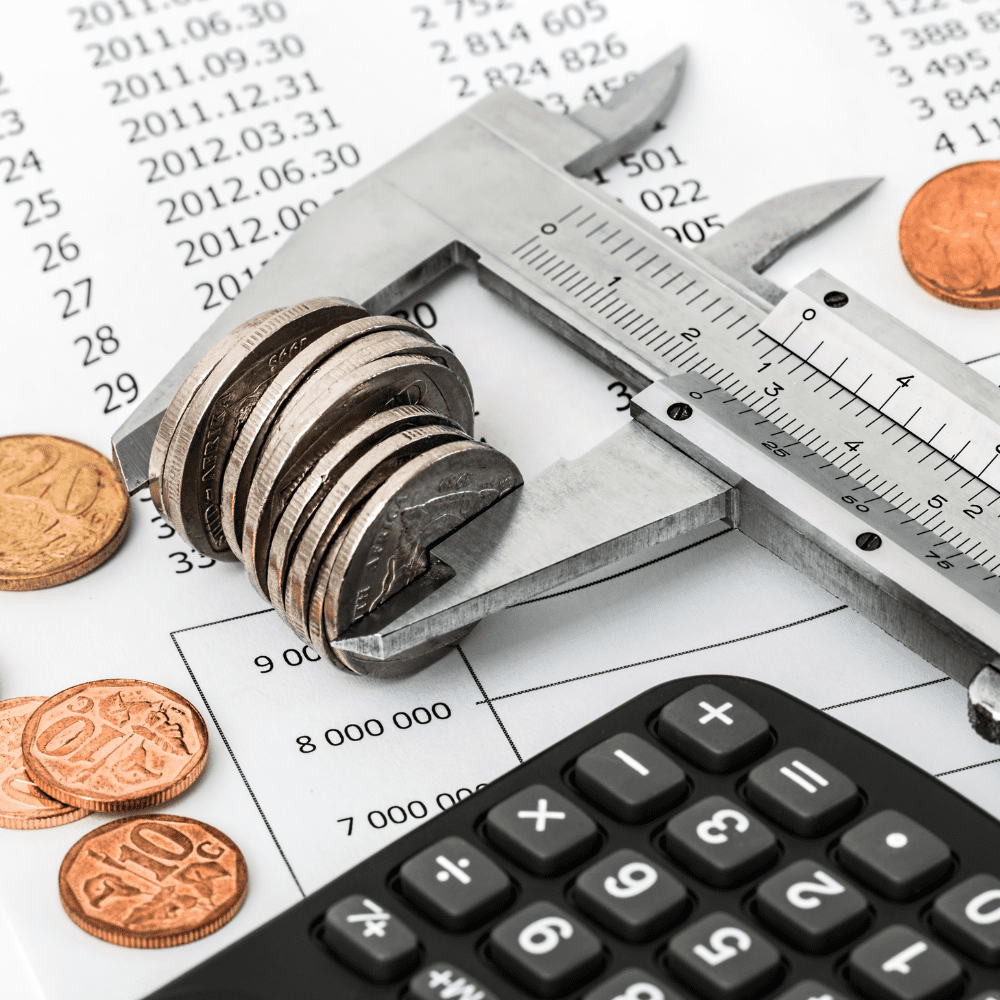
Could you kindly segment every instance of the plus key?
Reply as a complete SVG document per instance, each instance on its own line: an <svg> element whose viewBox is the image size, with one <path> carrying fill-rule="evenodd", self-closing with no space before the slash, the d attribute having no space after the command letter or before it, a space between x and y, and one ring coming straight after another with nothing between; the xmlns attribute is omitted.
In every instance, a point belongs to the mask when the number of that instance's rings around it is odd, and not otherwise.
<svg viewBox="0 0 1000 1000"><path fill-rule="evenodd" d="M761 755L772 744L768 722L747 705L724 690L712 684L703 684L692 689L668 704L661 710L657 723L657 734L663 742L705 770L721 774L734 769Z"/></svg>

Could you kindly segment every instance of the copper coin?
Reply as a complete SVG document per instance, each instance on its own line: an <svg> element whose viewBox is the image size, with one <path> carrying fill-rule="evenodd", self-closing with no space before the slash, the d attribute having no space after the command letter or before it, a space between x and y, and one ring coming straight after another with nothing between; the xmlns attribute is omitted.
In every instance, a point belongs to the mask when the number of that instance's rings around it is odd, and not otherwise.
<svg viewBox="0 0 1000 1000"><path fill-rule="evenodd" d="M36 708L45 702L45 697L23 697L0 702L0 827L12 829L38 829L57 826L72 822L88 814L88 810L67 805L44 794L26 774L21 747L22 732L29 718Z"/></svg>
<svg viewBox="0 0 1000 1000"><path fill-rule="evenodd" d="M920 286L939 299L961 306L985 309L1000 308L1000 161L980 161L957 166L939 174L923 185L911 198L902 216L899 237L902 256L907 269Z"/></svg>
<svg viewBox="0 0 1000 1000"><path fill-rule="evenodd" d="M176 815L149 814L116 820L86 834L67 853L58 872L61 901L70 918L89 934L114 944L138 948L163 948L189 943L215 932L234 917L247 896L248 871L242 852L230 838L208 824Z"/></svg>
<svg viewBox="0 0 1000 1000"><path fill-rule="evenodd" d="M22 737L22 751L28 775L46 794L68 804L102 813L147 808L176 797L194 782L207 762L208 734L200 713L185 698L162 686L137 680L116 679L87 682L68 689L42 703L27 722Z"/></svg>
<svg viewBox="0 0 1000 1000"><path fill-rule="evenodd" d="M95 569L113 555L127 536L130 519L129 495L120 477L110 461L94 449L70 440L48 435L18 435L0 439L0 590L20 591L41 589L71 581Z"/></svg>

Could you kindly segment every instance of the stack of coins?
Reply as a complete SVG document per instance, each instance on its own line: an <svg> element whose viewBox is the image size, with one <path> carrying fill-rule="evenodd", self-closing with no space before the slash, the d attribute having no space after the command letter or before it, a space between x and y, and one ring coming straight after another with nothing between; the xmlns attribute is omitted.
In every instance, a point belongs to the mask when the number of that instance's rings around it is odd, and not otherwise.
<svg viewBox="0 0 1000 1000"><path fill-rule="evenodd" d="M114 679L82 683L51 697L21 697L0 702L0 827L25 830L60 826L91 814L131 811L157 806L181 794L197 780L207 763L208 733L202 716L188 700L163 686L138 680ZM111 822L88 832L67 852L59 871L59 893L67 914L88 933L116 944L145 948L167 947L192 941L213 932L234 917L247 895L248 878L245 860L236 844L209 824L181 816L145 813Z"/></svg>
<svg viewBox="0 0 1000 1000"><path fill-rule="evenodd" d="M270 601L298 635L332 663L357 673L398 676L437 660L461 635L450 635L397 660L377 661L334 648L330 641L429 569L428 549L523 481L509 458L473 438L473 396L467 373L455 355L418 327L398 317L369 315L361 306L339 298L321 298L262 313L234 329L201 359L178 390L161 423L150 458L150 491L157 508L195 549L218 560L242 560L253 586Z"/></svg>

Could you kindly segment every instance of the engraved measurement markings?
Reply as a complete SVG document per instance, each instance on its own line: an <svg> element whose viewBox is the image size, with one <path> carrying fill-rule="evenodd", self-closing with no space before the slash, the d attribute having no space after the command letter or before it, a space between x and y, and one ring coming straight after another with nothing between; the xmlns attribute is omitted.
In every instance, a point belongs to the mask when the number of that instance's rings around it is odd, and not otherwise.
<svg viewBox="0 0 1000 1000"><path fill-rule="evenodd" d="M847 504L853 513L858 514L876 530L928 564L939 573L947 576L961 588L994 610L1000 613L1000 585L989 586L988 582L999 578L993 573L983 576L979 563L953 547L894 506L880 507L879 496L831 463L821 463L794 469L795 473L814 485L835 502ZM702 407L713 407L719 420L753 445L762 449L776 462L792 459L796 464L820 458L770 421L761 419L757 411L743 407L738 399L714 386L692 394L703 399ZM969 577L963 570L980 570ZM791 448L799 448L793 455Z"/></svg>
<svg viewBox="0 0 1000 1000"><path fill-rule="evenodd" d="M651 315L644 315L615 289L620 277L603 282L534 235L510 252L528 268L555 285L576 309L583 306L610 320L612 332L627 331L629 339L682 370L700 373L752 408L763 405L760 412L782 430L902 512L905 520L917 521L991 572L1000 563L1000 532L980 522L974 535L962 523L951 520L937 490L958 475L958 489L967 496L955 503L971 519L1000 500L1000 493L951 457L933 447L933 436L925 441L834 378L847 359L827 373L809 361L820 345L803 358L765 331L722 289L713 289L703 275L684 271L682 257L669 260L663 246L659 251L615 221L586 210L582 204L540 228L542 235L553 236L561 225L573 238L599 247L613 265L626 264L662 294L684 295L680 304L710 326L725 320L719 330L733 333L731 348L750 334L756 334L733 364L721 365L708 357L698 327L672 334ZM805 370L795 378L802 386L818 375L821 380L808 388L813 396L829 387L828 401L838 398L838 414L866 422L866 431L881 420L879 438L889 437L892 455L883 447L874 448L876 461L858 453L857 433L847 434L843 443L808 424L779 401L780 383L757 387L735 370L750 362L762 363L757 375L769 368L787 368L786 376ZM913 468L931 459L935 476L926 500L918 499L918 491L905 489L900 482L913 483ZM882 475L879 470L897 467L896 457L910 458L910 468L901 475ZM716 337L712 345L721 348L727 346ZM818 423L831 423L828 412ZM814 408L807 399L806 412Z"/></svg>

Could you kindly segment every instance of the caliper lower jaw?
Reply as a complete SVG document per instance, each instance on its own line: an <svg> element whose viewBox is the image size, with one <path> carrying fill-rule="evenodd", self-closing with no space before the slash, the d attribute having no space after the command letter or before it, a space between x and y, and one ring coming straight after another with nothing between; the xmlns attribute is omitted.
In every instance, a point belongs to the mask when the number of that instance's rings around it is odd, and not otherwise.
<svg viewBox="0 0 1000 1000"><path fill-rule="evenodd" d="M718 523L735 524L737 491L633 420L576 460L557 462L451 534L430 551L431 570L330 643L353 654L383 660L403 656L440 636L453 634L500 610L555 592L593 572L650 547Z"/></svg>

